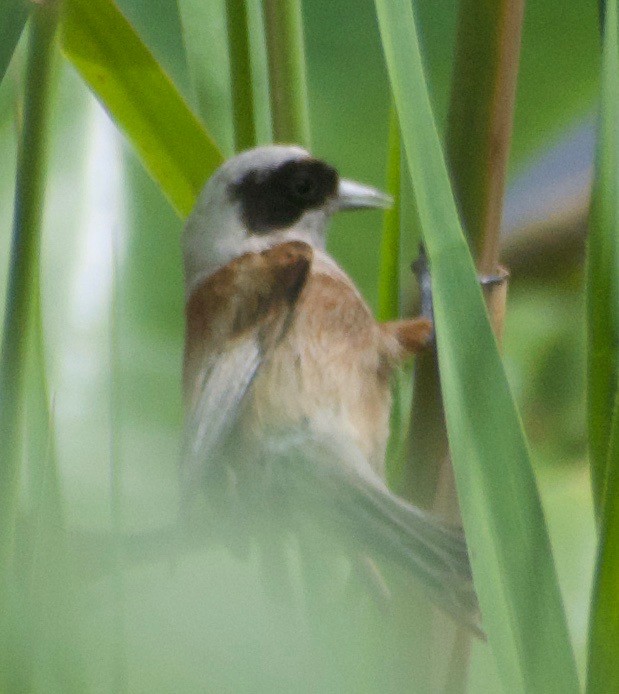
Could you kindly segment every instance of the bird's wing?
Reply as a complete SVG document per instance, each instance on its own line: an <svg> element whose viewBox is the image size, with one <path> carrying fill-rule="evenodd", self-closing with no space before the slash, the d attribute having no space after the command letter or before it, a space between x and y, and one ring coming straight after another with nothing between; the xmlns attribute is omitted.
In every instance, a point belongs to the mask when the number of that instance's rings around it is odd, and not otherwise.
<svg viewBox="0 0 619 694"><path fill-rule="evenodd" d="M315 518L320 516L348 534L368 556L382 556L409 571L436 604L479 635L483 636L479 623L478 607L464 535L460 530L446 525L437 518L394 495L357 449L348 442L336 438L317 440L313 434L304 434L289 439L288 444L279 444L279 453L275 456L280 462L277 479L284 479L287 492Z"/></svg>
<svg viewBox="0 0 619 694"><path fill-rule="evenodd" d="M288 242L259 253L248 253L236 259L210 277L194 291L188 302L185 365L186 415L182 471L185 486L191 486L214 457L237 421L246 395L261 364L289 324L298 298L308 276L312 258L312 248L303 242Z"/></svg>

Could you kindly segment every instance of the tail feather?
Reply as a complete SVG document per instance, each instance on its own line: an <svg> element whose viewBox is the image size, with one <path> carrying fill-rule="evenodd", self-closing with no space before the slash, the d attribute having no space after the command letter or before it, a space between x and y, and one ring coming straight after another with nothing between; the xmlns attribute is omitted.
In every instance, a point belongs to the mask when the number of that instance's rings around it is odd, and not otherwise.
<svg viewBox="0 0 619 694"><path fill-rule="evenodd" d="M394 495L372 469L359 451L335 440L317 440L309 435L291 439L282 447L280 441L270 460L279 462L279 480L285 480L285 485L298 504L306 507L312 514L321 513L346 530L353 540L362 546L363 550L381 555L410 571L436 604L479 636L484 637L479 622L479 614L465 539L462 531L445 525L438 519Z"/></svg>

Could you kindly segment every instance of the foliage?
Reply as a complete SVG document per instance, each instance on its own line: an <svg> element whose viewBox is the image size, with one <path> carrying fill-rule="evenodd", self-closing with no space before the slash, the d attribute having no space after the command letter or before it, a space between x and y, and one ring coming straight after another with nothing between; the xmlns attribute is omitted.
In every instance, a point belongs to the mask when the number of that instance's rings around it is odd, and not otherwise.
<svg viewBox="0 0 619 694"><path fill-rule="evenodd" d="M197 691L208 681L213 690L406 691L437 691L448 678L447 663L434 667L442 633L410 598L411 586L396 572L389 576L395 610L387 614L354 593L346 596L337 571L325 578L325 598L309 610L294 603L274 606L259 581L260 567L199 545L181 549L165 532L176 517L176 468L183 299L178 242L180 219L188 213L205 179L234 148L278 138L311 141L316 154L336 164L346 176L380 183L389 149L388 184L399 199L380 240L376 215L340 221L330 239L331 249L385 319L411 303L410 260L417 250L410 228L420 222L432 268L442 392L462 511L489 642L473 644L469 690L577 691L577 669L584 652L583 614L593 540L580 445L566 447L555 412L582 411L582 392L564 389L580 375L553 368L535 385L545 353L580 354L573 312L565 310L570 279L541 291L522 282L515 293L502 362L493 338L460 224L441 148L456 14L427 0L391 2L372 1L288 3L248 0L164 0L156 13L148 0L63 0L58 38L62 54L56 99L45 70L23 77L19 41L30 7L24 2L8 0L0 8L0 143L11 155L18 134L30 156L18 159L15 216L16 234L31 231L35 240L27 252L0 239L16 275L7 289L4 340L20 335L21 349L3 353L3 370L24 383L0 401L23 445L21 484L4 485L5 511L18 533L0 619L2 689ZM597 692L616 674L615 573L616 493L601 504L602 479L615 490L616 424L610 426L616 379L612 349L616 175L614 132L617 80L616 2L607 6L602 110L589 270L591 353L608 355L590 366L589 436L592 443L601 539L591 625L589 688ZM597 19L582 3L554 1L531 6L525 25L512 166L523 168L523 155L549 143L556 132L590 107L596 89ZM456 128L451 113L449 149L484 163L490 158L469 126ZM41 28L52 35L50 1L30 10L31 53L41 49ZM23 221L24 180L42 185L25 198L30 211L46 209L41 250L38 221ZM457 70L464 91L494 47ZM84 92L85 83L124 137L121 145ZM0 193L6 203L15 188L9 171L0 172ZM50 120L28 121L29 105L38 99ZM471 200L482 194L488 176L468 180ZM28 298L27 308L15 314L15 286ZM397 106L387 147L389 101ZM318 552L326 552L330 539L313 537ZM10 470L2 453L3 472L17 481L19 469ZM472 105L487 106L482 88ZM311 603L299 582L294 594ZM554 323L545 316L555 300ZM53 147L43 147L48 130Z"/></svg>

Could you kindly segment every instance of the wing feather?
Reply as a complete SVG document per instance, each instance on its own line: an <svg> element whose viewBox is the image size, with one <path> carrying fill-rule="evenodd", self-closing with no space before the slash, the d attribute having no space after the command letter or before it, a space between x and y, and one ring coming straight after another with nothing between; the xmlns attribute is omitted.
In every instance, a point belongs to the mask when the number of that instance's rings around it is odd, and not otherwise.
<svg viewBox="0 0 619 694"><path fill-rule="evenodd" d="M261 362L262 355L259 343L255 335L249 335L215 357L206 358L198 376L199 382L197 399L186 420L183 462L183 475L185 484L191 484L199 478L202 469L211 461L215 459L218 449L229 435L237 420L242 403Z"/></svg>
<svg viewBox="0 0 619 694"><path fill-rule="evenodd" d="M296 241L278 245L259 253L248 253L234 260L206 279L193 293L188 302L185 363L186 381L187 406L182 464L183 484L186 490L199 479L202 471L212 463L234 428L254 378L264 360L287 329L299 295L307 279L313 254L310 245Z"/></svg>

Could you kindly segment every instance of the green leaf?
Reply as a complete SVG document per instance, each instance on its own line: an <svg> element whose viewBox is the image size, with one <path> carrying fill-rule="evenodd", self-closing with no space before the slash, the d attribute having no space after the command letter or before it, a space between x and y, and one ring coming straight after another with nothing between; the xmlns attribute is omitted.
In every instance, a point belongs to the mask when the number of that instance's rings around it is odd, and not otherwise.
<svg viewBox="0 0 619 694"><path fill-rule="evenodd" d="M619 689L619 602L617 598L617 588L619 584L619 401L616 401L610 441L609 459L610 467L607 482L607 497L604 505L594 582L590 619L589 644L589 657L587 673L587 693L592 694L604 694ZM606 17L612 19L614 2L607 6Z"/></svg>
<svg viewBox="0 0 619 694"><path fill-rule="evenodd" d="M0 4L0 82L3 79L16 47L26 22L31 7L31 3L24 0L3 0Z"/></svg>
<svg viewBox="0 0 619 694"><path fill-rule="evenodd" d="M616 15L613 2L607 6L602 77L602 93L596 157L596 173L593 186L589 225L587 289L588 313L588 418L592 483L596 513L600 517L605 494L605 483L607 472L607 460L613 405L618 375L619 313L619 253L617 231L619 220L619 159L618 155L619 139L616 128L619 111L619 82L617 78L619 63Z"/></svg>
<svg viewBox="0 0 619 694"><path fill-rule="evenodd" d="M619 415L617 353L619 313L619 250L617 246L617 226L619 222L619 169L617 123L619 116L619 22L617 0L613 0L605 5L601 97L596 163L589 230L588 280L589 342L589 423L593 487L600 526L600 534L590 617L589 656L587 691L595 694L617 690L619 686L619 615L617 593L619 582ZM615 401L613 414L610 402L613 397Z"/></svg>
<svg viewBox="0 0 619 694"><path fill-rule="evenodd" d="M222 161L222 155L211 138L123 15L111 0L65 0L62 21L62 40L63 50L132 144L145 167L181 216L189 213L204 182Z"/></svg>
<svg viewBox="0 0 619 694"><path fill-rule="evenodd" d="M522 427L511 394L485 308L467 243L462 233L431 108L411 5L408 0L375 0L385 55L432 272L435 317L441 379L451 452L484 623L506 692L578 692L579 685L546 525Z"/></svg>

